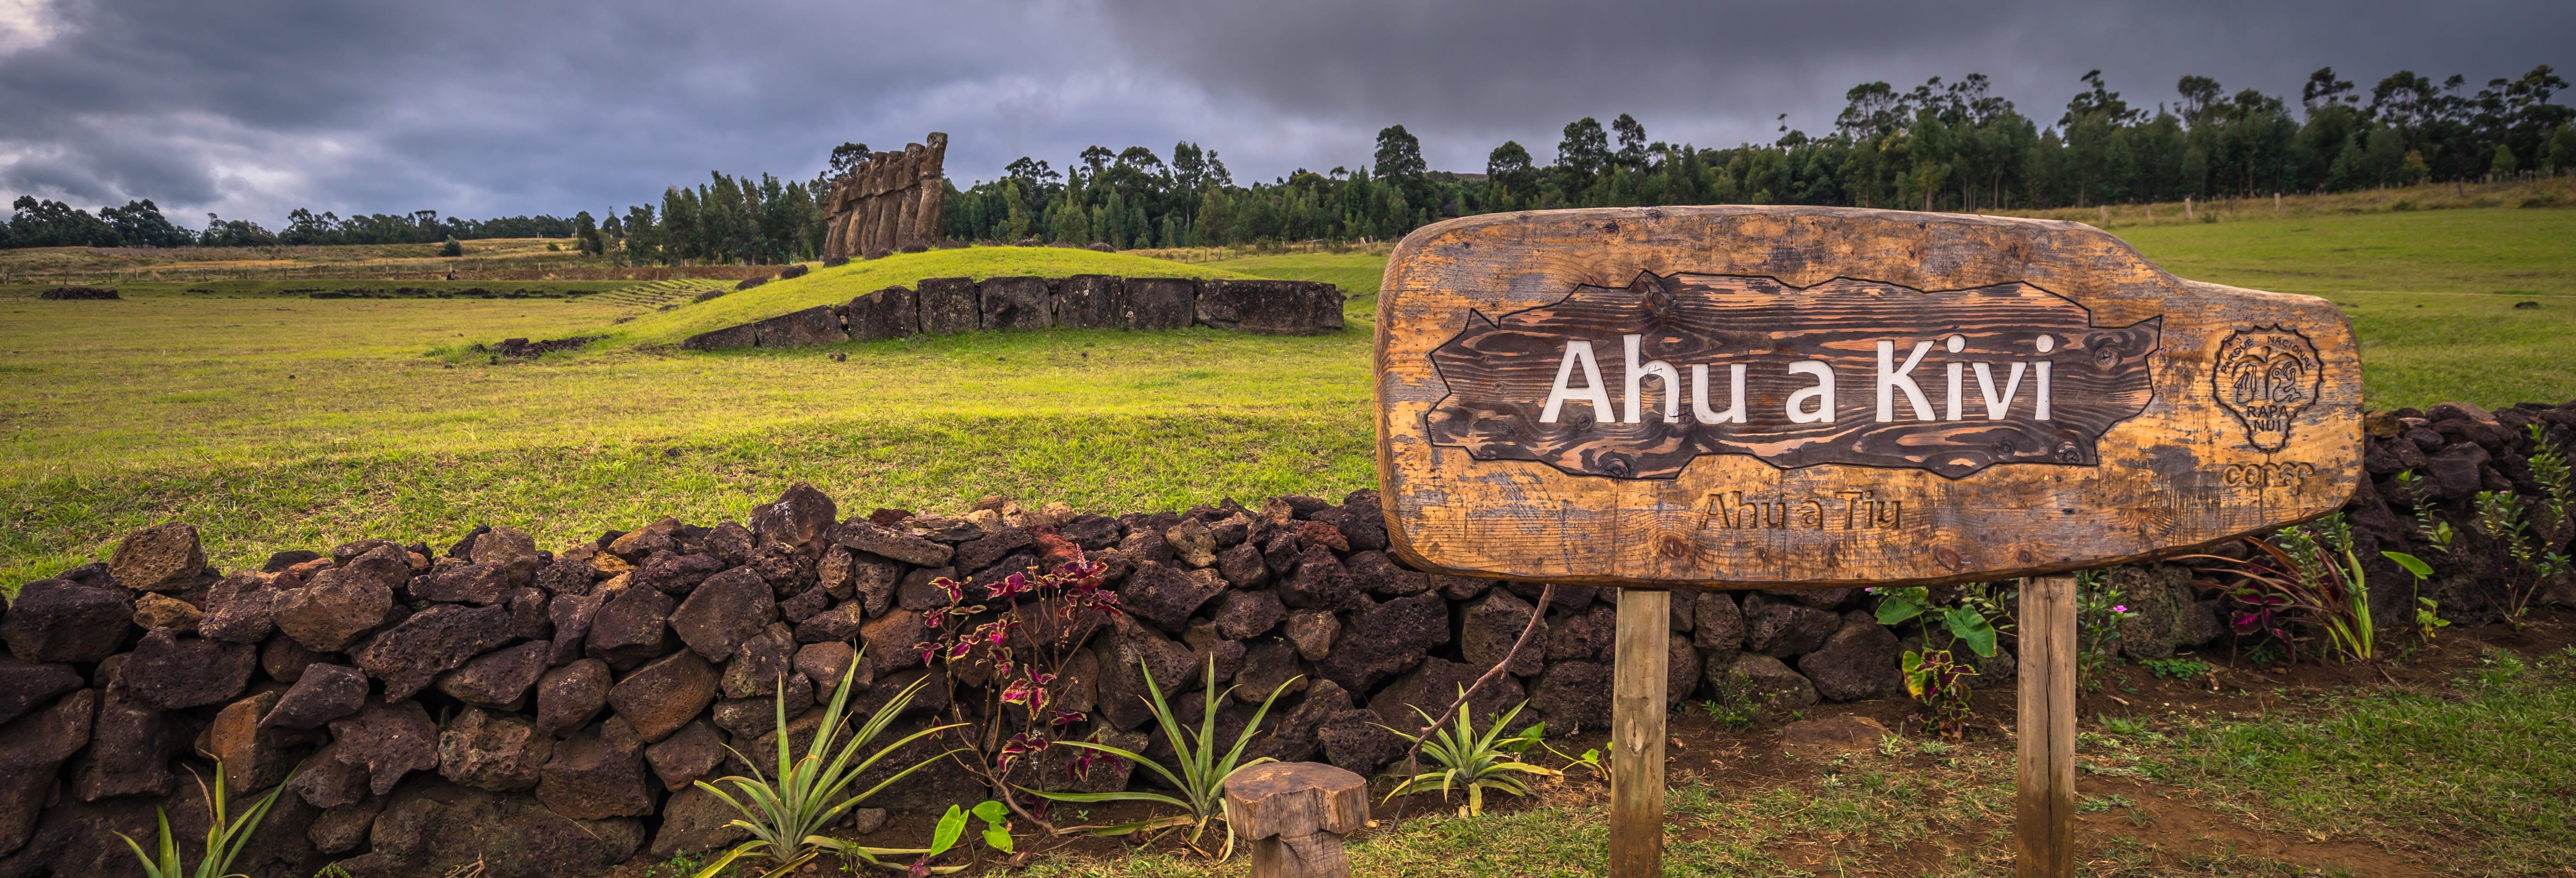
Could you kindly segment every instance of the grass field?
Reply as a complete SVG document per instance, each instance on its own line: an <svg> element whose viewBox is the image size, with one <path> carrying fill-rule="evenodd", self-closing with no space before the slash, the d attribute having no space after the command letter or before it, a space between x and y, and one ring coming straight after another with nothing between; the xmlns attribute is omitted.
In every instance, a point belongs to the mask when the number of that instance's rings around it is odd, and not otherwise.
<svg viewBox="0 0 2576 878"><path fill-rule="evenodd" d="M550 546L673 513L698 522L741 517L795 479L810 480L846 504L954 509L988 493L1118 512L1296 491L1332 497L1371 484L1367 325L1384 257L1365 253L1267 255L1187 264L1061 248L968 248L864 261L688 306L625 282L408 282L404 285L604 291L565 299L311 299L299 290L360 284L308 279L129 285L125 302L38 302L27 285L0 289L0 587L102 556L124 530L176 517L202 526L217 564L240 567L278 549L318 547L362 536L446 540L480 522L528 527ZM2322 216L2118 229L2152 259L2189 278L2327 295L2347 305L2361 334L2371 404L2418 406L2456 397L2491 405L2576 396L2575 211L2501 208ZM1351 332L1312 338L1270 338L1199 329L1166 333L1066 330L849 344L826 350L678 353L654 346L686 334L930 276L1074 273L1246 276L1328 280L1351 290ZM530 362L491 363L472 343L609 332L626 341Z"/></svg>

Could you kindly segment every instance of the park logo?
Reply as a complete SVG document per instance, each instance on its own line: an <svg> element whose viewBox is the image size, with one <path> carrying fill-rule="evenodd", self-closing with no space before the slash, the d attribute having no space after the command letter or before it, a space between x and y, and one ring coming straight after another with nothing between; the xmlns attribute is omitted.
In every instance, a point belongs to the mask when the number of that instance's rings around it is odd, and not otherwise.
<svg viewBox="0 0 2576 878"><path fill-rule="evenodd" d="M1494 318L1470 309L1463 330L1430 354L1448 395L1423 415L1431 444L1465 449L1475 460L1530 460L1571 474L1626 479L1672 479L1701 455L1744 454L1785 469L1827 464L1922 469L1955 479L2001 463L2098 466L2097 443L2111 426L2141 413L2153 399L2151 361L2159 346L2161 315L2123 327L2098 327L2082 305L2025 282L1929 292L1882 281L1838 277L1803 289L1765 275L1641 274L1625 289L1582 285L1556 302Z"/></svg>
<svg viewBox="0 0 2576 878"><path fill-rule="evenodd" d="M2248 442L2259 451L2274 452L2286 447L2295 418L2317 400L2324 366L2313 342L2294 328L2278 325L2240 329L2223 341L2211 376L2217 401L2245 427Z"/></svg>

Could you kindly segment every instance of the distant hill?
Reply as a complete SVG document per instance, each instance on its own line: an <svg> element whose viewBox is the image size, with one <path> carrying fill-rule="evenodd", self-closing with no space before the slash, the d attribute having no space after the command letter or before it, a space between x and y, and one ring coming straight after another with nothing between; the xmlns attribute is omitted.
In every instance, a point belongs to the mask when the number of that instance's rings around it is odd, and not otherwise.
<svg viewBox="0 0 2576 878"><path fill-rule="evenodd" d="M973 247L894 255L875 260L855 261L833 268L818 268L799 278L780 280L701 302L687 302L644 314L611 329L612 344L675 344L691 335L822 305L843 305L856 296L893 286L912 286L923 278L1017 276L1061 277L1078 274L1235 279L1253 277L1237 272L1133 255L1054 247Z"/></svg>

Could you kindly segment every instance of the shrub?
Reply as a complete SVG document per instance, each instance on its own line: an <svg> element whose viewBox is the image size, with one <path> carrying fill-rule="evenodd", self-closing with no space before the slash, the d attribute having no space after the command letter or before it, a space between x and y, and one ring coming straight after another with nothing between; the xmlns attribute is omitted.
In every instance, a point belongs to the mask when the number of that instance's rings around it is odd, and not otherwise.
<svg viewBox="0 0 2576 878"><path fill-rule="evenodd" d="M224 766L219 760L215 768L215 781L210 791L201 777L198 783L209 804L211 820L201 858L194 871L185 868L170 826L166 810L158 810L157 855L147 854L135 840L121 833L115 834L127 843L141 861L147 878L221 878L230 874L230 868L286 786L281 783L239 818L227 821L228 803Z"/></svg>
<svg viewBox="0 0 2576 878"><path fill-rule="evenodd" d="M728 824L747 830L754 836L704 865L694 878L708 878L725 872L735 860L758 851L779 864L768 875L784 875L828 850L873 863L883 854L929 854L929 849L886 849L865 847L817 834L867 798L949 753L934 755L853 796L843 792L881 759L912 742L955 726L934 726L905 737L852 764L854 759L901 713L928 682L926 678L915 681L883 705L845 741L834 742L843 736L847 702L859 661L866 661L863 650L846 670L802 756L794 756L788 734L777 734L776 776L761 775L757 761L735 750L735 755L751 765L752 777L728 776L711 783L701 780L695 784L744 815ZM776 703L776 729L787 729L785 683L782 677ZM729 784L740 799L715 784Z"/></svg>
<svg viewBox="0 0 2576 878"><path fill-rule="evenodd" d="M1552 776L1562 772L1519 761L1519 756L1542 737L1543 725L1530 726L1507 740L1499 735L1527 704L1526 700L1493 720L1482 734L1477 733L1471 722L1472 710L1462 703L1457 706L1455 722L1449 731L1430 726L1417 735L1381 725L1414 743L1442 767L1439 771L1425 772L1404 780L1387 794L1386 800L1427 787L1436 780L1445 803L1453 787L1463 788L1467 799L1460 816L1477 816L1482 814L1482 792L1487 788L1521 797L1530 794L1526 782L1512 774ZM1413 708L1427 725L1437 721L1426 712ZM1461 686L1458 699L1464 703L1465 693Z"/></svg>
<svg viewBox="0 0 2576 878"><path fill-rule="evenodd" d="M1152 714L1176 752L1177 772L1137 753L1093 742L1067 741L1062 744L1104 753L1150 769L1182 794L1181 798L1151 792L1121 791L1094 793L1065 793L1022 790L1051 800L1080 803L1122 801L1169 805L1185 809L1188 813L1087 829L1094 835L1118 835L1187 829L1184 837L1192 849L1206 855L1199 842L1212 823L1224 822L1224 783L1235 771L1277 760L1265 756L1241 763L1242 753L1260 727L1261 721L1277 698L1296 677L1282 683L1269 694L1222 757L1216 752L1216 715L1234 686L1219 692L1214 672L1215 658L1210 655L1204 677L1207 681L1202 722L1194 734L1179 725L1146 664L1140 661ZM1234 833L1229 823L1223 844L1213 858L1223 860L1230 856Z"/></svg>

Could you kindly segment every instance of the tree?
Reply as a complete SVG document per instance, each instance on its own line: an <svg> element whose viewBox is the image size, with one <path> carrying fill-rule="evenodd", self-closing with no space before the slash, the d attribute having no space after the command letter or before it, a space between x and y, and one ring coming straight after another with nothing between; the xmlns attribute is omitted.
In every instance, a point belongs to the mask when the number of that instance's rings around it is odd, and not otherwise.
<svg viewBox="0 0 2576 878"><path fill-rule="evenodd" d="M1565 125L1557 151L1556 168L1561 175L1571 177L1578 185L1588 185L1592 179L1607 169L1611 159L1607 134L1598 121L1589 116Z"/></svg>
<svg viewBox="0 0 2576 878"><path fill-rule="evenodd" d="M845 142L831 150L828 159L826 175L837 179L857 166L869 160L871 153L867 144L855 142Z"/></svg>
<svg viewBox="0 0 2576 878"><path fill-rule="evenodd" d="M1524 203L1535 183L1532 158L1528 151L1515 141L1507 140L1489 153L1486 170L1490 183L1499 188L1502 201L1506 206Z"/></svg>
<svg viewBox="0 0 2576 878"><path fill-rule="evenodd" d="M2335 105L2339 101L2346 105L2356 103L2359 96L2352 94L2355 85L2352 81L2338 79L2332 67L2322 67L2312 73L2302 90L2302 104L2313 114L2319 107Z"/></svg>
<svg viewBox="0 0 2576 878"><path fill-rule="evenodd" d="M1612 130L1617 137L1618 147L1615 156L1618 165L1633 173L1643 173L1648 167L1648 152L1644 127L1629 114L1622 113L1613 121Z"/></svg>
<svg viewBox="0 0 2576 878"><path fill-rule="evenodd" d="M439 255L443 257L461 257L463 253L461 241L457 238L451 235L444 239Z"/></svg>
<svg viewBox="0 0 2576 878"><path fill-rule="evenodd" d="M2507 144L2497 143L2488 172L2492 178L2500 180L2510 179L2518 174L2519 164L2514 153Z"/></svg>
<svg viewBox="0 0 2576 878"><path fill-rule="evenodd" d="M1418 178L1428 170L1421 152L1419 141L1400 124L1382 129L1377 135L1375 157L1376 174L1380 177L1393 180L1406 181Z"/></svg>
<svg viewBox="0 0 2576 878"><path fill-rule="evenodd" d="M2224 89L2214 78L2187 74L2179 79L2176 90L2182 98L2182 116L2185 122L2196 128L2202 124L2204 118L2217 102Z"/></svg>
<svg viewBox="0 0 2576 878"><path fill-rule="evenodd" d="M578 213L575 217L575 237L578 252L587 257L604 254L604 243L595 219L586 210Z"/></svg>

